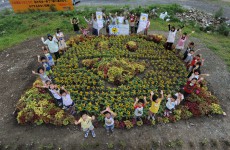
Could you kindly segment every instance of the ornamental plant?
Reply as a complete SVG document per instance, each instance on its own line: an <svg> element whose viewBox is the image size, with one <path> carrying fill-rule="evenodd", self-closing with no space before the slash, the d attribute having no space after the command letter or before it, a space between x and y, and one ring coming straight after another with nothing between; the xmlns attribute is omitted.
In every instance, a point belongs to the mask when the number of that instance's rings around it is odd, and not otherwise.
<svg viewBox="0 0 230 150"><path fill-rule="evenodd" d="M150 124L174 122L184 119L188 119L194 116L200 116L212 113L215 114L220 114L223 112L216 97L209 92L206 83L202 80L202 84L195 90L199 90L199 93L192 94L190 98L186 101L184 105L179 105L169 118L163 116L167 99L163 99L155 121L147 121L148 109L152 103L147 104L144 110L143 118L143 122L136 122L132 121L134 113L133 103L135 97L141 98L148 95L152 91L158 95L158 90L163 90L166 95L177 92L186 83L187 72L185 67L180 60L175 54L175 50L169 51L165 50L164 46L165 42L165 38L160 35L145 36L141 35L133 35L131 36L97 36L99 37L89 36L85 37L81 36L77 36L71 37L67 43L72 46L57 62L57 64L53 70L54 81L59 87L64 85L66 89L70 92L72 98L75 103L77 113L83 110L87 110L90 114L95 115L100 122L104 121L103 117L98 114L106 107L109 106L117 113L115 124L116 128L132 128L136 123L139 127L143 124ZM54 100L46 91L36 87L43 85L40 81L36 80L33 87L22 95L16 106L17 120L19 124L43 124L66 125L74 123L74 117L70 115L54 104ZM127 47L127 44L135 49L130 51ZM146 101L150 102L149 96Z"/></svg>

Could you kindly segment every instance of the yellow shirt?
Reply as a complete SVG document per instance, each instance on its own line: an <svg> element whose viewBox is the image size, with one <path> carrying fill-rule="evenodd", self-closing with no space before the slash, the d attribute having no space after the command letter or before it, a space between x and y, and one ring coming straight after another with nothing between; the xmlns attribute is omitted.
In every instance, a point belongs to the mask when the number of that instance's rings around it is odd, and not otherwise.
<svg viewBox="0 0 230 150"><path fill-rule="evenodd" d="M79 121L80 123L81 121L81 125L82 129L86 129L90 128L91 125L92 127L91 117L87 116L86 120L84 121L81 117Z"/></svg>
<svg viewBox="0 0 230 150"><path fill-rule="evenodd" d="M150 106L149 111L151 111L151 112L156 114L158 112L162 99L163 98L158 98L158 103L157 103L154 101L152 101L151 108Z"/></svg>

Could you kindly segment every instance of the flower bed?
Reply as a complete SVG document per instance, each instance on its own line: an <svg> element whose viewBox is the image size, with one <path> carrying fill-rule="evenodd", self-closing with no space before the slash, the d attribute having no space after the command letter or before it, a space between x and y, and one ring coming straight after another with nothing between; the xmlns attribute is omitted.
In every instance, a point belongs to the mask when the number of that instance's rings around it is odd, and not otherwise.
<svg viewBox="0 0 230 150"><path fill-rule="evenodd" d="M168 51L164 49L164 39L160 36L156 35L152 36L139 36L115 36L107 37L103 36L97 37L73 37L67 42L73 47L57 61L57 65L54 70L55 82L60 86L65 85L66 89L70 91L72 99L75 101L77 113L85 109L91 114L96 115L98 121L103 121L103 117L99 112L109 105L117 114L115 126L121 128L131 128L135 125L140 126L143 124L150 124L175 122L181 119L187 119L193 116L198 116L212 113L215 114L220 114L223 112L221 108L218 104L218 100L208 92L205 83L198 89L200 94L193 94L187 102L183 105L178 106L174 112L168 117L163 117L163 113L165 108L166 100L164 99L160 107L156 121L148 121L146 118L150 103L145 107L143 120L137 122L132 119L134 111L133 105L135 96L141 98L147 95L147 101L150 102L149 95L152 90L157 94L159 90L163 90L166 95L171 94L176 92L185 84L187 73L182 61L176 57L174 51ZM19 111L17 119L20 124L29 123L51 123L57 125L72 123L72 117L63 112L49 101L48 94L38 94L36 90L36 94L29 98L27 93L20 99L16 109ZM23 122L20 118L27 113L31 112L32 109L34 114L39 113L39 121L30 117ZM50 109L58 110L55 114L63 113L54 119L60 119L58 123L48 116ZM134 51L130 51L127 47L127 43L131 41L139 47ZM45 107L41 106L39 100L46 100L50 104ZM34 101L39 104L30 106L30 102ZM43 111L39 112L35 111L38 107ZM107 42L100 43L102 40Z"/></svg>

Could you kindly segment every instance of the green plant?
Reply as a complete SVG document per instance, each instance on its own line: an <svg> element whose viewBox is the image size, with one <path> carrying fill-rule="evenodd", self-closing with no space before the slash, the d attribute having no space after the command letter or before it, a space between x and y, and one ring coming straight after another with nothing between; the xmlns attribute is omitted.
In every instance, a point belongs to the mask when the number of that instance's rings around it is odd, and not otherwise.
<svg viewBox="0 0 230 150"><path fill-rule="evenodd" d="M228 36L230 31L230 27L225 23L224 23L220 24L221 25L217 28L217 32L222 35L227 36Z"/></svg>
<svg viewBox="0 0 230 150"><path fill-rule="evenodd" d="M223 111L220 105L213 103L211 105L211 112L214 114L223 114Z"/></svg>
<svg viewBox="0 0 230 150"><path fill-rule="evenodd" d="M203 147L207 145L208 143L208 142L207 138L205 138L199 143L201 143L201 147L202 145Z"/></svg>
<svg viewBox="0 0 230 150"><path fill-rule="evenodd" d="M114 148L114 144L111 142L107 144L108 149L113 149Z"/></svg>
<svg viewBox="0 0 230 150"><path fill-rule="evenodd" d="M222 17L224 12L222 7L217 10L219 11L216 11L214 15L215 19L219 19L217 18Z"/></svg>

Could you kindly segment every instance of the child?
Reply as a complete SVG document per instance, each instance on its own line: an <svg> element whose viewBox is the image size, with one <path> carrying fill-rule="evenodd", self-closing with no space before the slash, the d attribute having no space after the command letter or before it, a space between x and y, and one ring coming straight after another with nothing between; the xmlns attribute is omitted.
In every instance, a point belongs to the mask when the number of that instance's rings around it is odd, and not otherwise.
<svg viewBox="0 0 230 150"><path fill-rule="evenodd" d="M184 61L186 65L186 66L190 66L189 65L191 62L193 58L194 50L190 50L190 51L187 56L185 60Z"/></svg>
<svg viewBox="0 0 230 150"><path fill-rule="evenodd" d="M167 98L166 109L164 112L164 116L170 117L169 116L169 112L170 114L172 110L176 108L174 107L177 105L179 105L180 101L181 100L176 98L178 97L174 95L173 96L169 95Z"/></svg>
<svg viewBox="0 0 230 150"><path fill-rule="evenodd" d="M143 99L140 99L136 98L134 105L134 110L135 108L134 114L134 118L140 120L141 120L141 118L143 114L143 109L147 102L146 99L146 98L145 96L143 101Z"/></svg>
<svg viewBox="0 0 230 150"><path fill-rule="evenodd" d="M48 61L48 63L51 67L51 68L55 65L51 54L50 55L49 51L47 47L42 47L44 55L45 55Z"/></svg>
<svg viewBox="0 0 230 150"><path fill-rule="evenodd" d="M117 114L112 111L109 106L105 109L105 110L100 113L105 115L105 126L107 133L108 136L110 131L113 133L114 127L114 116L115 118Z"/></svg>
<svg viewBox="0 0 230 150"><path fill-rule="evenodd" d="M135 32L137 35L137 32L139 24L139 20L140 18L136 16L135 21Z"/></svg>
<svg viewBox="0 0 230 150"><path fill-rule="evenodd" d="M179 99L181 103L184 99L184 92L185 91L181 90L179 92L174 95L178 98L176 99ZM179 104L180 104L180 103L179 102Z"/></svg>
<svg viewBox="0 0 230 150"><path fill-rule="evenodd" d="M79 114L81 114L81 118L77 121L76 119L75 124L76 125L77 125L81 123L81 127L85 133L85 136L83 137L87 138L89 133L90 130L91 132L93 137L94 137L95 139L96 135L94 131L94 127L92 123L93 120L95 120L95 118L93 115L92 117L88 116L86 111L83 111Z"/></svg>
<svg viewBox="0 0 230 150"><path fill-rule="evenodd" d="M40 67L37 69L37 73L34 71L32 71L33 74L38 75L39 75L43 83L43 85L47 85L45 84L47 80L50 80L51 81L45 72L46 72L46 71L45 67Z"/></svg>
<svg viewBox="0 0 230 150"><path fill-rule="evenodd" d="M145 30L144 31L144 35L147 35L148 34L148 30L150 26L150 19L148 18L147 24Z"/></svg>
<svg viewBox="0 0 230 150"><path fill-rule="evenodd" d="M109 35L109 31L110 21L107 21L106 24L106 31L107 35Z"/></svg>
<svg viewBox="0 0 230 150"><path fill-rule="evenodd" d="M196 86L197 80L197 78L193 78L191 81L187 81L186 85L184 87L184 95L185 99L190 96L193 92Z"/></svg>
<svg viewBox="0 0 230 150"><path fill-rule="evenodd" d="M198 54L194 57L193 58L190 64L189 65L189 69L187 69L191 72L193 67L196 63L197 62L201 62L201 65L203 65L204 59L202 59L202 54Z"/></svg>
<svg viewBox="0 0 230 150"><path fill-rule="evenodd" d="M154 95L153 91L151 91L150 98L151 101L152 99L152 103L150 108L149 109L149 114L148 119L149 121L150 117L154 120L155 120L155 114L157 114L161 103L164 97L163 91L161 89L161 98L159 98L155 95Z"/></svg>
<svg viewBox="0 0 230 150"><path fill-rule="evenodd" d="M61 107L63 106L63 102L62 98L59 93L60 90L58 89L57 85L56 85L52 83L51 83L48 88L48 89L56 101L56 102L60 108Z"/></svg>
<svg viewBox="0 0 230 150"><path fill-rule="evenodd" d="M131 14L130 19L130 25L131 33L132 35L135 31L135 18L134 14Z"/></svg>
<svg viewBox="0 0 230 150"><path fill-rule="evenodd" d="M67 49L67 45L66 45L63 32L62 33L58 27L57 29L56 35L58 42L60 52L61 51L65 52Z"/></svg>
<svg viewBox="0 0 230 150"><path fill-rule="evenodd" d="M61 96L63 104L63 109L67 110L70 114L74 115L76 113L75 110L75 105L72 99L71 98L70 93L63 87L65 86L62 86L60 92L59 96L60 95Z"/></svg>
<svg viewBox="0 0 230 150"><path fill-rule="evenodd" d="M83 36L87 37L87 36L89 32L90 31L86 28L81 27L81 31L83 35Z"/></svg>
<svg viewBox="0 0 230 150"><path fill-rule="evenodd" d="M75 33L79 34L79 19L74 17L73 19L70 19L70 23L73 25L74 31Z"/></svg>
<svg viewBox="0 0 230 150"><path fill-rule="evenodd" d="M54 54L56 59L60 58L60 55L58 51L59 49L57 42L58 44L58 41L55 37L54 35L54 37L49 34L48 33L47 38L48 38L45 42L44 39L45 38L41 37L42 42L47 45L48 45L48 47L50 51L51 54Z"/></svg>
<svg viewBox="0 0 230 150"><path fill-rule="evenodd" d="M112 16L110 12L109 15L109 16L111 20L111 24L113 25L117 25L117 12L113 15Z"/></svg>
<svg viewBox="0 0 230 150"><path fill-rule="evenodd" d="M171 28L170 24L168 24L169 32L166 45L166 49L168 50L172 50L172 46L175 40L175 37L178 30L179 32L179 29L175 29L175 28L173 25ZM185 26L181 27L181 30L183 27Z"/></svg>
<svg viewBox="0 0 230 150"><path fill-rule="evenodd" d="M190 81L194 78L196 78L198 81L200 78L200 76L209 76L209 74L202 74L201 75L200 70L197 69L195 70L194 71L191 75L191 76L188 77L188 81Z"/></svg>
<svg viewBox="0 0 230 150"><path fill-rule="evenodd" d="M186 59L188 54L190 51L190 50L194 50L194 45L195 47L194 42L190 42L185 52L184 53L183 61L184 60Z"/></svg>
<svg viewBox="0 0 230 150"><path fill-rule="evenodd" d="M88 19L90 20L86 19L85 15L84 18L87 23L87 27L90 33L91 31L92 33L92 19Z"/></svg>
<svg viewBox="0 0 230 150"><path fill-rule="evenodd" d="M179 55L180 51L184 49L184 45L186 41L190 35L186 35L188 34L185 32L180 36L180 39L178 41L177 46L176 44L177 55ZM193 30L191 34L195 33L194 32ZM180 33L181 35L181 30Z"/></svg>
<svg viewBox="0 0 230 150"><path fill-rule="evenodd" d="M46 75L50 76L52 73L51 67L50 66L48 62L47 63L47 58L44 56L40 57L40 55L36 56L38 57L38 62L42 64L42 66L44 66L46 70L46 72L45 70Z"/></svg>

